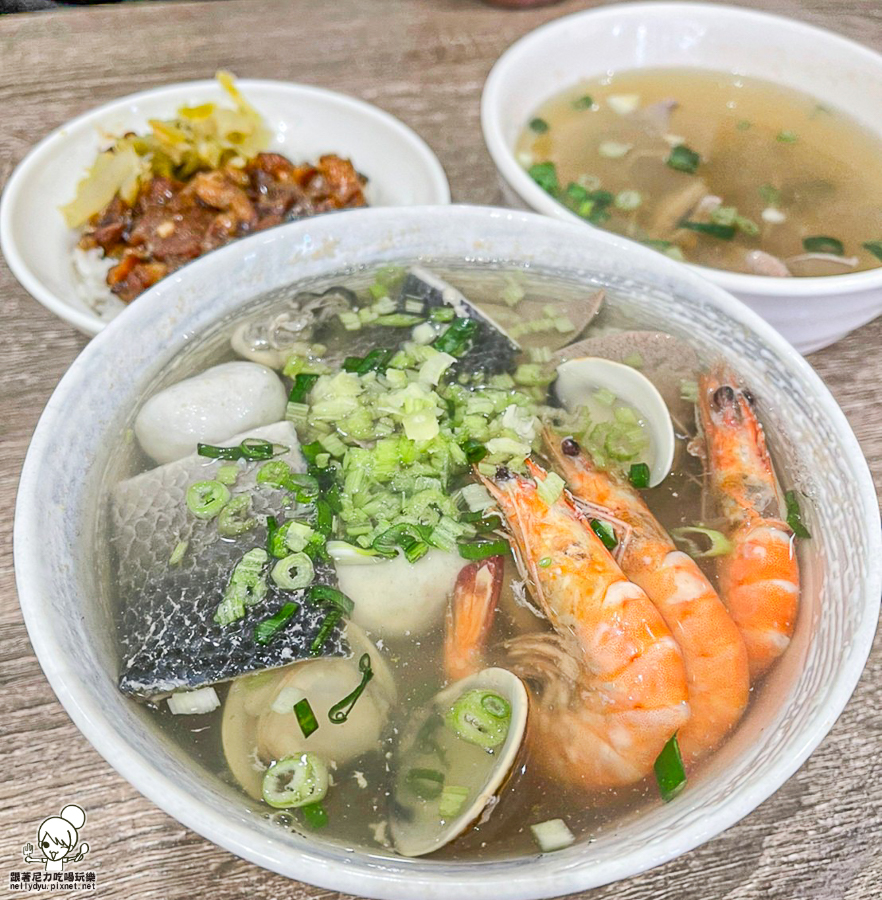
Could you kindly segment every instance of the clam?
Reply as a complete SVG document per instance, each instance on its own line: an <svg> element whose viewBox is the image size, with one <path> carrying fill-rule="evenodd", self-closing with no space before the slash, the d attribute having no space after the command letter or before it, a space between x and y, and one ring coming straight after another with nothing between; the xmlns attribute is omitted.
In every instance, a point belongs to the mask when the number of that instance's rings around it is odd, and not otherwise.
<svg viewBox="0 0 882 900"><path fill-rule="evenodd" d="M525 734L528 714L528 694L521 679L503 668L488 668L455 683L438 693L415 718L401 739L395 755L395 777L390 808L390 832L395 849L404 856L415 857L432 853L459 837L493 808L500 793L516 767Z"/></svg>
<svg viewBox="0 0 882 900"><path fill-rule="evenodd" d="M351 308L355 303L356 297L351 290L340 287L333 287L322 293L309 293L301 294L289 301L282 310L275 306L272 312L265 312L238 325L231 336L231 347L236 354L245 359L279 370L283 368L289 356L295 352L307 352L309 344L318 328L334 316Z"/></svg>
<svg viewBox="0 0 882 900"><path fill-rule="evenodd" d="M699 356L688 343L670 334L652 331L623 331L612 332L573 343L553 355L556 362L584 357L600 357L618 362L636 362L638 370L649 379L661 395L678 427L683 431L687 431L694 415L694 401L684 396L684 385L695 380L695 374L700 368Z"/></svg>
<svg viewBox="0 0 882 900"><path fill-rule="evenodd" d="M568 410L587 405L595 414L591 399L598 391L607 391L615 395L616 401L632 408L638 413L643 429L649 440L648 462L650 469L650 487L659 484L668 474L673 463L675 448L674 429L668 409L659 392L649 379L631 366L598 357L581 357L558 365L555 392L562 405Z"/></svg>
<svg viewBox="0 0 882 900"><path fill-rule="evenodd" d="M379 746L389 713L398 698L393 677L384 657L359 627L349 622L344 632L354 655L347 658L326 658L303 661L284 667L239 678L232 684L223 707L222 742L227 765L239 784L255 799L260 799L262 779L268 765L275 760L307 751L313 752L327 764L341 765ZM344 722L336 725L329 720L328 711L357 686L361 678L359 659L365 653L369 654L374 675ZM304 697L308 699L320 727L308 737L303 736L293 706Z"/></svg>

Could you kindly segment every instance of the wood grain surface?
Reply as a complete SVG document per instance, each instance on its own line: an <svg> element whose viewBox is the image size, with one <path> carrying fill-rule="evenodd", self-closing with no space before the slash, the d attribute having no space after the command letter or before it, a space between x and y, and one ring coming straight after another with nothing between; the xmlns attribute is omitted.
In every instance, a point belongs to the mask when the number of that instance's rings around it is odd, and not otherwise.
<svg viewBox="0 0 882 900"><path fill-rule="evenodd" d="M498 10L471 0L231 0L227 2L101 6L0 18L0 186L31 145L59 124L97 104L151 86L212 75L221 66L243 77L279 78L322 85L362 97L400 117L430 142L447 170L456 202L500 203L494 169L481 139L478 104L481 86L493 61L514 39L547 19L594 4L572 1L526 13ZM111 769L73 726L50 689L31 650L16 600L11 553L13 508L20 467L40 411L59 378L86 340L36 304L0 263L0 542L0 893L6 890L9 870L21 866L21 849L43 817L55 812L61 798L75 798L89 813L87 829L101 896L155 900L209 896L214 900L238 898L327 898L341 896L272 875L218 849L156 809ZM603 900L876 900L882 894L882 643L880 638L856 693L832 732L795 777L750 816L715 840L656 870L583 896ZM846 412L869 460L878 488L882 488L882 420L878 395L882 372L882 318L810 359ZM778 11L824 26L882 50L882 5L876 0L760 0L742 5Z"/></svg>

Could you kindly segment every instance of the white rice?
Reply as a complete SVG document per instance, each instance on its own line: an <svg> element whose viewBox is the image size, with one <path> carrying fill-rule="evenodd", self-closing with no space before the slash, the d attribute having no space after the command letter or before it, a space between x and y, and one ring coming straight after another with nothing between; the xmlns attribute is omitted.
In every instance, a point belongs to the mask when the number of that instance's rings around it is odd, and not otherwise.
<svg viewBox="0 0 882 900"><path fill-rule="evenodd" d="M106 281L107 273L117 262L112 258L106 258L101 248L86 250L76 247L72 253L72 264L77 294L84 304L102 318L111 319L125 307L124 303L112 293Z"/></svg>

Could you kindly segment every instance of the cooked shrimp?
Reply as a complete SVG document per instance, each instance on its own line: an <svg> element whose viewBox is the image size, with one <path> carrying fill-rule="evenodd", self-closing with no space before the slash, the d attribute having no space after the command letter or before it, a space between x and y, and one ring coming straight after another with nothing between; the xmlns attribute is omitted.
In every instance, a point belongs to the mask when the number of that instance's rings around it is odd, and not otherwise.
<svg viewBox="0 0 882 900"><path fill-rule="evenodd" d="M460 572L455 585L453 597L447 611L444 656L445 673L452 680L458 680L481 669L486 641L490 631L502 583L504 565L502 557L497 556L466 565Z"/></svg>
<svg viewBox="0 0 882 900"><path fill-rule="evenodd" d="M719 560L719 571L721 594L746 643L751 676L755 678L763 674L788 646L796 619L799 589L799 574L790 529L780 517L780 497L776 478L766 446L763 429L754 412L752 395L723 367L700 377L698 411L706 442L708 468L712 490L731 529L732 550Z"/></svg>
<svg viewBox="0 0 882 900"><path fill-rule="evenodd" d="M537 763L568 784L593 790L626 785L646 777L667 740L689 719L685 673L680 652L661 616L640 588L628 581L565 492L550 506L541 497L534 482L518 475L484 482L499 503L518 546L535 596L557 634L532 636L508 643L517 674L542 683L542 691L530 708ZM488 566L464 575L455 596L456 609L449 622L457 632L449 641L462 640L462 649L447 656L455 664L476 665L477 638L486 627L496 574ZM539 481L545 478L543 470L531 463L531 471Z"/></svg>
<svg viewBox="0 0 882 900"><path fill-rule="evenodd" d="M678 733L678 743L685 759L693 760L714 747L740 719L747 704L750 686L747 653L741 634L712 586L693 559L677 549L668 534L655 518L637 491L619 475L597 469L572 439L562 440L546 429L544 439L549 455L575 497L602 508L629 528L627 539L623 544L619 563L625 575L644 590L664 618L681 650L687 678L690 719Z"/></svg>

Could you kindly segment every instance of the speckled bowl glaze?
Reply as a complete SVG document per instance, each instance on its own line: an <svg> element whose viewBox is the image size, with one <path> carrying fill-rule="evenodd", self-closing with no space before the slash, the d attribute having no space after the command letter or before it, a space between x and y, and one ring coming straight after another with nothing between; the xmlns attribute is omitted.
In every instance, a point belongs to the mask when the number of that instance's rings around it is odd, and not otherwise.
<svg viewBox="0 0 882 900"><path fill-rule="evenodd" d="M790 777L828 732L850 696L867 658L878 616L882 558L878 508L868 469L844 416L812 369L772 328L722 290L662 256L601 232L531 214L485 208L440 207L360 210L292 224L238 242L188 266L158 284L87 346L58 386L39 423L23 470L16 513L15 562L20 600L33 646L57 695L86 737L126 779L172 816L228 850L279 873L334 890L379 898L449 898L467 895L477 900L547 898L619 880L671 859L713 837L751 811ZM221 320L252 305L259 295L296 283L374 265L418 260L436 268L457 265L474 274L501 264L540 270L624 295L645 322L687 337L707 360L723 354L750 380L778 455L789 460L789 478L811 498L806 507L813 540L802 544L803 600L794 640L734 735L674 802L627 816L585 841L555 853L476 863L396 858L382 852L350 851L326 839L297 837L262 817L239 792L189 758L138 705L125 699L116 688L118 665L110 628L107 588L100 579L106 553L97 529L105 473L134 410L163 368Z"/></svg>

